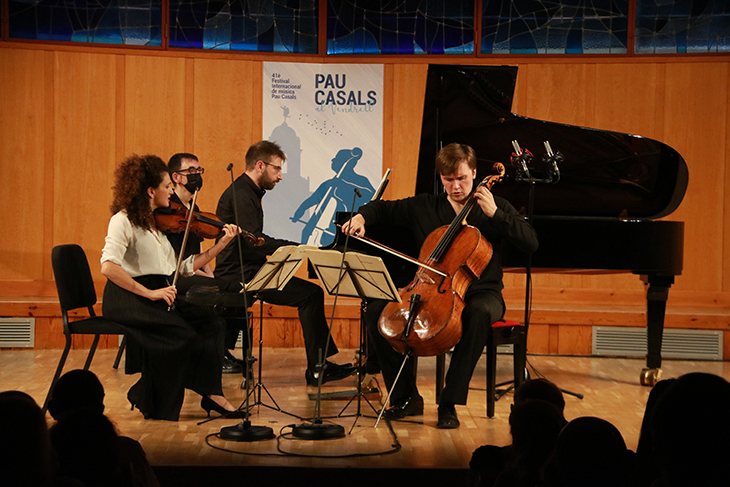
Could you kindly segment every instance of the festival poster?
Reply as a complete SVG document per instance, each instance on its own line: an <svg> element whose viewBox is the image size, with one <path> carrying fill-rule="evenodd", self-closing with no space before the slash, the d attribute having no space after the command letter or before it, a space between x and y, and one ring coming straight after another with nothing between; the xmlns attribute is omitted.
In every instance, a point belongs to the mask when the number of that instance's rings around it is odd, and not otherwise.
<svg viewBox="0 0 730 487"><path fill-rule="evenodd" d="M266 62L264 66L263 101L263 138L278 143L287 155L283 170L283 180L263 198L264 215L264 231L267 235L315 246L326 246L333 241L337 230L334 224L335 212L351 211L370 201L379 185L382 173L383 66L359 64L311 64ZM363 196L355 198L355 187Z"/></svg>

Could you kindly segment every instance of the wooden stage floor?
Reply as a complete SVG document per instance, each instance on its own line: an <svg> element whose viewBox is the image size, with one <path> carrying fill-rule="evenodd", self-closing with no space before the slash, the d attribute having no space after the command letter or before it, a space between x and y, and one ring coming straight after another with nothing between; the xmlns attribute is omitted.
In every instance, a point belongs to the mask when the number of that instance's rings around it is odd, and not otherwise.
<svg viewBox="0 0 730 487"><path fill-rule="evenodd" d="M440 430L435 427L437 414L434 399L435 358L420 358L419 363L419 387L426 402L423 424L394 422L391 429L384 421L375 429L374 412L366 401L361 402L363 417L355 418L358 403L354 401L343 411L349 398L322 400L321 417L344 416L328 420L342 425L349 434L340 439L316 441L292 439L290 426L305 423L314 413L314 402L307 397L316 389L306 386L303 375L305 359L303 349L264 349L264 385L280 408L303 419L263 406L255 407L251 418L254 425L271 427L278 439L252 443L225 442L213 436L223 427L237 425L239 420L218 419L200 424L206 417L197 395L188 391L179 422L144 420L138 411L131 412L125 394L137 378L111 368L116 350L98 350L92 368L106 389L106 412L121 433L139 440L164 484L190 485L180 473L194 467L202 471L236 479L243 470L260 476L253 485L285 485L283 471L307 485L304 472L311 472L326 485L390 485L380 477L374 482L367 472L418 472L424 485L445 476L457 480L464 477L472 451L482 444L509 444L508 416L513 395L509 394L497 402L495 418L487 419L485 407L485 362L481 361L472 380L472 389L467 406L456 406L462 426L455 430ZM537 371L564 389L585 395L582 400L566 394L566 419L594 415L609 420L621 431L628 447L635 450L644 408L650 389L639 384L639 375L644 363L642 359L541 356L529 355L529 362ZM0 390L23 390L42 404L61 350L4 350L0 352ZM675 377L693 371L709 372L730 379L730 362L664 361L662 378ZM226 374L223 378L224 392L231 402L238 406L243 399L240 375ZM505 354L498 359L498 380L507 380L511 371L511 358ZM323 392L354 390L354 379L348 379L323 386ZM82 368L86 350L71 351L66 369ZM352 361L353 351L344 351L334 358L336 362ZM273 405L274 401L264 392L262 399L263 404ZM372 405L379 407L378 395L370 395ZM333 478L344 474L343 482Z"/></svg>

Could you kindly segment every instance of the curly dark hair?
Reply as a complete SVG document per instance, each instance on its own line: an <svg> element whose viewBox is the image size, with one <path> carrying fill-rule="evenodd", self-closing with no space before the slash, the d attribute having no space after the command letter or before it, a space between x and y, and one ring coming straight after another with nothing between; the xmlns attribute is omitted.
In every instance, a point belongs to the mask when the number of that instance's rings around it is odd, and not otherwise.
<svg viewBox="0 0 730 487"><path fill-rule="evenodd" d="M114 198L110 208L112 215L120 211L125 211L132 225L139 227L146 230L151 230L155 225L153 214L150 205L150 199L147 192L147 188L157 188L162 182L167 171L167 166L160 158L154 155L139 156L133 153L119 165L115 171L115 184L112 188Z"/></svg>

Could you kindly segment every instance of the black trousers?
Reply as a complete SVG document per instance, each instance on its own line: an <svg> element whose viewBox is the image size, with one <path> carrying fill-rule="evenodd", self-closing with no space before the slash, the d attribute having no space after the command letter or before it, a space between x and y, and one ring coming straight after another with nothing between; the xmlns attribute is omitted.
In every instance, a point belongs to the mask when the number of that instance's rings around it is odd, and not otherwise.
<svg viewBox="0 0 730 487"><path fill-rule="evenodd" d="M129 390L128 397L145 415L155 419L178 420L186 387L202 395L222 395L221 373L223 354L223 333L224 325L221 319L207 310L181 303L169 310L164 300L152 301L122 289L111 281L107 281L102 307L104 317L119 323L124 327L128 345L124 371L128 374L141 373L140 380ZM166 286L169 279L164 276L142 276L135 279L150 289L155 289Z"/></svg>
<svg viewBox="0 0 730 487"><path fill-rule="evenodd" d="M440 400L441 404L466 404L471 377L486 344L489 326L503 317L506 308L500 292L478 291L473 293L467 292L465 299L465 307L462 313L462 337L454 348ZM394 404L409 397L419 395L413 367L406 363L395 386L394 381L403 362L404 356L394 350L390 344L380 333L378 327L378 320L387 302L376 300L368 303L366 317L369 345L376 352L386 386L391 393L390 403Z"/></svg>
<svg viewBox="0 0 730 487"><path fill-rule="evenodd" d="M259 292L256 298L271 304L296 307L301 325L304 339L308 368L313 370L319 359L320 350L323 358L337 354L339 350L330 337L329 329L325 315L324 302L324 292L320 286L305 280L293 277L282 290L270 290ZM241 288L240 283L236 282L223 283L219 282L219 287L228 291L237 291ZM254 274L246 275L247 282L253 278Z"/></svg>
<svg viewBox="0 0 730 487"><path fill-rule="evenodd" d="M247 314L237 308L235 309L223 309L218 312L219 316L226 322L224 340L226 350L234 350L240 331L244 332L242 336L242 349L247 351L250 335L250 325L247 319ZM186 292L191 288L199 286L208 287L217 287L219 283L216 279L198 275L194 275L189 277L181 277L177 282L178 299L183 300ZM249 302L250 307L254 300L252 296Z"/></svg>

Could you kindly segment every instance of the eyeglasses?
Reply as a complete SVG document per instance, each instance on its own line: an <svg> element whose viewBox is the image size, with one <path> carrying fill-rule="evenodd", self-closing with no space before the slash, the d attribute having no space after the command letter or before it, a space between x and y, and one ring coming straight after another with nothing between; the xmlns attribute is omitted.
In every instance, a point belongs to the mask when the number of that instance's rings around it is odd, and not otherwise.
<svg viewBox="0 0 730 487"><path fill-rule="evenodd" d="M260 161L264 164L268 166L270 166L274 168L275 172L282 172L282 166L275 165L265 161Z"/></svg>
<svg viewBox="0 0 730 487"><path fill-rule="evenodd" d="M202 167L190 167L184 170L176 171L176 173L183 175L188 175L203 174L204 172L204 168Z"/></svg>

